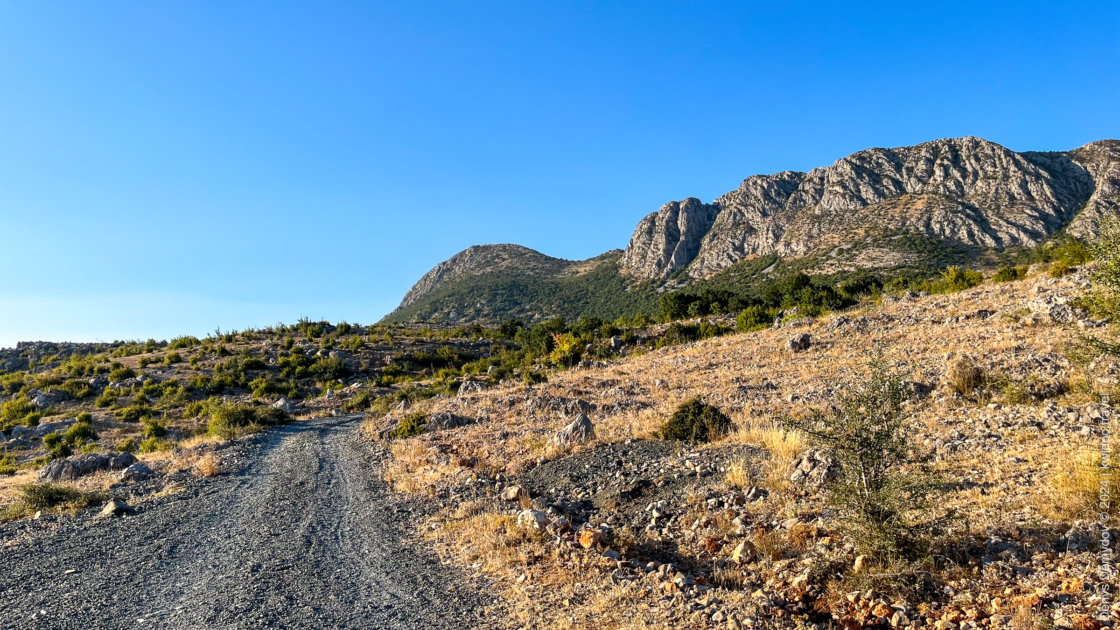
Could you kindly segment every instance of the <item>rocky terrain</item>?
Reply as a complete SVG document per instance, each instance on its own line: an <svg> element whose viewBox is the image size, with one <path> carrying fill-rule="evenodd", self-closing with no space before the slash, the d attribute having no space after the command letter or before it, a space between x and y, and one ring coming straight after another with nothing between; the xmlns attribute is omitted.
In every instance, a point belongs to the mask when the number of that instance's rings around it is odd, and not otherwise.
<svg viewBox="0 0 1120 630"><path fill-rule="evenodd" d="M550 317L592 314L609 319L637 311L655 315L658 290L721 282L726 274L759 276L780 260L815 273L834 273L860 269L938 269L950 263L989 267L1010 252L1037 247L1061 233L1087 239L1096 233L1100 216L1120 205L1120 141L1103 140L1066 152L1016 152L978 137L937 140L911 147L866 149L807 173L791 171L747 177L738 188L708 203L695 198L670 202L640 221L620 258L615 252L575 264L512 245L475 246L438 265L412 288L386 322L430 321L498 323L511 316L537 321ZM767 263L756 267L749 263L765 259Z"/></svg>
<svg viewBox="0 0 1120 630"><path fill-rule="evenodd" d="M419 531L449 561L495 582L515 621L523 627L771 627L1096 628L1120 618L1120 608L1102 597L1111 577L1100 572L1101 528L1078 480L1096 480L1091 458L1112 414L1099 395L1113 393L1119 371L1111 361L1072 362L1066 351L1078 332L1105 326L1075 305L1087 282L1081 273L1057 279L1037 273L1021 281L993 283L946 295L891 295L823 318L789 318L767 330L668 347L595 366L554 373L544 385L507 384L428 400L369 417L366 432L392 451L384 475L397 491L433 497L444 506ZM822 485L834 472L829 454L813 449L803 434L783 428L778 419L829 406L836 379L859 377L875 347L914 383L908 408L915 446L930 450L943 479L934 512L957 515L935 559L911 566L880 564L862 555L826 500ZM728 435L709 444L690 445L657 439L659 427L681 404L697 396L725 411L736 425ZM390 428L417 416L440 419L418 435L387 440ZM982 380L965 396L953 384L962 361Z"/></svg>

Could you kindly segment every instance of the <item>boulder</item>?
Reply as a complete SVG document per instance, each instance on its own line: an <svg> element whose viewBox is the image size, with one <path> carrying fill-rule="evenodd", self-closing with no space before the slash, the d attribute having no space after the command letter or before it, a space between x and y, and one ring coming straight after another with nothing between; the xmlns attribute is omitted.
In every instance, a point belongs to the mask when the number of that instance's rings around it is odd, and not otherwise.
<svg viewBox="0 0 1120 630"><path fill-rule="evenodd" d="M279 409L289 414L293 414L297 411L298 407L296 404L285 397L282 397L271 405L274 408Z"/></svg>
<svg viewBox="0 0 1120 630"><path fill-rule="evenodd" d="M804 333L795 336L787 342L787 348L794 352L798 352L806 350L810 347L811 337L809 334Z"/></svg>
<svg viewBox="0 0 1120 630"><path fill-rule="evenodd" d="M44 409L52 405L64 402L71 397L64 391L58 389L45 392L38 390L31 390L29 393L30 400L40 409Z"/></svg>
<svg viewBox="0 0 1120 630"><path fill-rule="evenodd" d="M473 419L448 412L441 412L430 415L426 424L427 430L449 429L467 425L471 423Z"/></svg>
<svg viewBox="0 0 1120 630"><path fill-rule="evenodd" d="M122 500L116 499L112 499L107 502L99 513L95 518L100 519L110 518L121 515L135 513L135 509Z"/></svg>
<svg viewBox="0 0 1120 630"><path fill-rule="evenodd" d="M80 477L102 470L108 469L111 457L96 453L86 453L62 459L57 459L50 462L41 470L38 479L46 481L74 480Z"/></svg>
<svg viewBox="0 0 1120 630"><path fill-rule="evenodd" d="M523 496L528 497L528 493L520 486L510 486L504 489L501 494L501 498L505 501L513 502L516 501L520 501Z"/></svg>
<svg viewBox="0 0 1120 630"><path fill-rule="evenodd" d="M154 472L145 464L141 462L137 462L124 470L120 477L121 481L129 482L134 481L139 481L147 479L153 476Z"/></svg>
<svg viewBox="0 0 1120 630"><path fill-rule="evenodd" d="M519 513L517 520L518 527L529 529L535 531L541 531L548 525L548 516L544 511L531 509L527 509Z"/></svg>
<svg viewBox="0 0 1120 630"><path fill-rule="evenodd" d="M112 470L124 470L139 462L138 458L130 452L121 452L110 457L108 467Z"/></svg>
<svg viewBox="0 0 1120 630"><path fill-rule="evenodd" d="M573 421L555 434L548 442L549 445L562 448L570 446L576 443L582 442L594 436L594 427L592 422L585 414L579 413Z"/></svg>

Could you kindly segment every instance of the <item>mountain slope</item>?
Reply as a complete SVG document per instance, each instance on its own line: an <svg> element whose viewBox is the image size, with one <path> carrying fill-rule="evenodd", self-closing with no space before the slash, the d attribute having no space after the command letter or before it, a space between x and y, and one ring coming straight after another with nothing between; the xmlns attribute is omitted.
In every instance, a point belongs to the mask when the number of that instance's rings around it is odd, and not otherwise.
<svg viewBox="0 0 1120 630"><path fill-rule="evenodd" d="M738 188L707 204L693 197L668 203L640 220L625 250L578 262L561 260L515 245L478 246L466 249L423 276L386 320L496 321L511 316L535 319L557 315L569 317L585 313L607 317L614 313L655 311L657 291L705 281L727 284L727 274L758 274L770 266L752 263L772 256L808 271L835 272L863 268L926 268L967 260L984 263L1010 248L1038 246L1063 230L1076 237L1093 237L1103 216L1120 210L1120 140L1101 140L1067 152L1016 152L977 137L936 140L911 147L866 149L847 156L827 167L747 177Z"/></svg>

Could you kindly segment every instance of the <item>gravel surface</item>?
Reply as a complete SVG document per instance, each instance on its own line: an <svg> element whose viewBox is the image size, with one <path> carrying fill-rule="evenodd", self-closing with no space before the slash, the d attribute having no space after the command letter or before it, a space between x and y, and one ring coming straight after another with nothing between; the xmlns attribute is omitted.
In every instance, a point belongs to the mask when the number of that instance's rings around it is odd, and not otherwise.
<svg viewBox="0 0 1120 630"><path fill-rule="evenodd" d="M376 475L375 454L355 436L360 415L318 419L273 430L259 437L248 464L236 473L185 483L183 491L142 503L137 514L102 520L92 519L97 509L52 524L33 521L0 526L0 540L18 541L0 552L0 628L456 628L485 626L479 613L486 600L470 584L421 550L410 549L403 541L411 514L422 507L390 498Z"/></svg>

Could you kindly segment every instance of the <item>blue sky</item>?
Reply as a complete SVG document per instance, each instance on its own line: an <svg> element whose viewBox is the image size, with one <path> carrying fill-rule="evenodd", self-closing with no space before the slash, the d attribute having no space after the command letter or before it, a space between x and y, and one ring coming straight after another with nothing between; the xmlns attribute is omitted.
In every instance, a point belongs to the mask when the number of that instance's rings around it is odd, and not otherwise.
<svg viewBox="0 0 1120 630"><path fill-rule="evenodd" d="M432 266L471 244L517 242L554 256L580 260L625 245L637 221L667 201L693 195L709 201L751 174L822 166L863 147L908 145L940 137L979 135L1017 150L1061 150L1120 134L1119 6L1115 3L870 3L601 3L151 2L75 3L0 1L0 123L0 347L26 339L75 340L165 337L293 321L302 316L371 323L393 308L410 285Z"/></svg>

